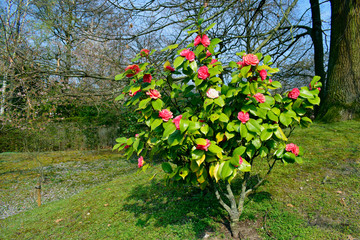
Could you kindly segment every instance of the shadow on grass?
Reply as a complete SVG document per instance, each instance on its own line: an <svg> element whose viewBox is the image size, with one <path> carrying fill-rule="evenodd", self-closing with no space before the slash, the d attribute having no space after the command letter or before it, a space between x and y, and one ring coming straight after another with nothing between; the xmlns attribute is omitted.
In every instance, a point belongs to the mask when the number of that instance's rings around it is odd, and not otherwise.
<svg viewBox="0 0 360 240"><path fill-rule="evenodd" d="M187 186L164 186L163 182L152 181L150 185L141 185L134 187L126 201L129 202L123 206L123 211L132 212L137 219L136 225L142 227L146 227L150 225L157 227L166 227L169 225L186 225L189 229L189 224L198 237L203 237L207 231L213 231L216 225L220 224L222 229L227 228L230 232L228 217L226 211L221 207L213 193L209 191L202 191L196 188ZM260 192L250 195L248 200L252 200L256 202L271 199L271 195L266 192Z"/></svg>
<svg viewBox="0 0 360 240"><path fill-rule="evenodd" d="M220 208L215 197L209 192L203 192L195 188L187 186L164 186L163 182L152 181L150 185L140 185L134 188L126 200L130 203L124 205L122 210L134 213L135 217L138 219L136 224L137 226L146 227L152 224L156 227L166 227L169 225L191 225L191 227L197 236L201 237L204 231L214 227L214 223L221 221L222 216L225 214Z"/></svg>

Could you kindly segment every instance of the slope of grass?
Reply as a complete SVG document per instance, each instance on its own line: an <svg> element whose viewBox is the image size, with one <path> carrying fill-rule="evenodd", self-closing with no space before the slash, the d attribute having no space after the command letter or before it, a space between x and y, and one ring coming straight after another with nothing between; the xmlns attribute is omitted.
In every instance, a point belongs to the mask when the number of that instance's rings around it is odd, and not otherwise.
<svg viewBox="0 0 360 240"><path fill-rule="evenodd" d="M212 195L189 187L171 187L163 185L160 168L156 166L144 174L134 175L136 163L129 163L123 160L117 161L119 156L92 153L93 159L85 158L78 161L78 156L70 157L66 160L55 157L57 162L45 161L49 168L44 171L48 178L62 179L80 189L76 195L70 194L55 198L44 205L1 220L0 239L200 239L208 232L214 239L227 238L223 225L225 213L219 206ZM250 196L246 203L246 209L241 219L257 226L257 232L265 239L351 239L360 237L360 122L351 121L346 123L314 124L310 129L297 129L290 140L306 149L304 164L298 165L277 166L267 182L254 194ZM30 174L36 166L25 168L23 161L11 162L12 157L0 156L1 192L8 191L20 181L29 181L34 177ZM62 171L52 171L48 169L58 168L58 164L64 164ZM16 178L8 177L18 170L23 172ZM82 175L77 171L86 165L90 170L84 170ZM56 181L51 180L52 187L56 189ZM152 181L148 180L154 174L158 174ZM108 161L106 167L100 163Z"/></svg>

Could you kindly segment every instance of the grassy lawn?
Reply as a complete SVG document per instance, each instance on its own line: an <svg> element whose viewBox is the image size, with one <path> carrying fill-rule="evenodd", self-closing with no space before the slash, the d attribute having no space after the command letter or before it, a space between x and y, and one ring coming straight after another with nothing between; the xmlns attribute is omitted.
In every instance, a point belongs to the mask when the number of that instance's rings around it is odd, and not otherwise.
<svg viewBox="0 0 360 240"><path fill-rule="evenodd" d="M0 239L200 239L206 237L210 239L228 239L229 235L226 226L226 215L211 194L187 186L164 186L160 167L156 166L143 174L136 175L136 162L122 160L121 154L107 151L32 153L0 153L0 232ZM253 237L264 239L353 239L360 238L360 122L351 122L328 124L314 124L310 129L298 129L292 134L291 141L306 148L303 165L278 165L268 180L255 194L251 195L246 203L246 209L242 217L243 223L257 232ZM45 180L42 184L43 196L43 204L40 208L36 206L35 186L42 171ZM155 174L155 178L148 180Z"/></svg>

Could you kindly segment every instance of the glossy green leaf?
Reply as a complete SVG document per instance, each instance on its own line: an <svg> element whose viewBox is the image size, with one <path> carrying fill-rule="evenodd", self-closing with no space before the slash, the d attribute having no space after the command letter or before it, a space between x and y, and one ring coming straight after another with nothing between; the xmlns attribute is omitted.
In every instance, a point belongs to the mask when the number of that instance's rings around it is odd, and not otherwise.
<svg viewBox="0 0 360 240"><path fill-rule="evenodd" d="M158 126L162 124L163 120L159 118L157 119L155 119L151 124L151 130L153 130L158 127Z"/></svg>
<svg viewBox="0 0 360 240"><path fill-rule="evenodd" d="M269 139L270 139L273 134L273 131L270 129L266 129L262 131L260 135L260 137L261 141L265 141Z"/></svg>
<svg viewBox="0 0 360 240"><path fill-rule="evenodd" d="M167 162L163 162L162 164L162 168L165 173L171 174L173 171L171 165Z"/></svg>
<svg viewBox="0 0 360 240"><path fill-rule="evenodd" d="M164 106L164 102L160 99L156 99L158 100L152 101L152 105L155 110L160 111L161 111Z"/></svg>
<svg viewBox="0 0 360 240"><path fill-rule="evenodd" d="M178 57L174 60L173 66L174 64L174 68L178 68L183 62L185 58L185 57L180 56Z"/></svg>

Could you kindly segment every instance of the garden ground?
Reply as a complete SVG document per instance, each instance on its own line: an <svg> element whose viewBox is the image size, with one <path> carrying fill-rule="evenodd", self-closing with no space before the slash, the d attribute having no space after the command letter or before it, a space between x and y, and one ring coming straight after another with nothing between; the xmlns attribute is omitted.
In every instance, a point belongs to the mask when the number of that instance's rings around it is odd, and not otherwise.
<svg viewBox="0 0 360 240"><path fill-rule="evenodd" d="M160 164L156 165L145 173L136 175L136 161L123 159L120 153L104 150L100 151L49 152L45 153L0 153L0 239L197 239L230 239L227 225L226 212L221 209L213 195L188 186L164 186ZM291 141L305 148L304 163L284 166L279 164L267 181L247 200L245 211L241 217L244 237L251 239L356 239L360 237L360 122L350 121L341 123L325 124L314 124L311 128L295 130ZM37 207L35 189L40 177L42 181L42 207Z"/></svg>

